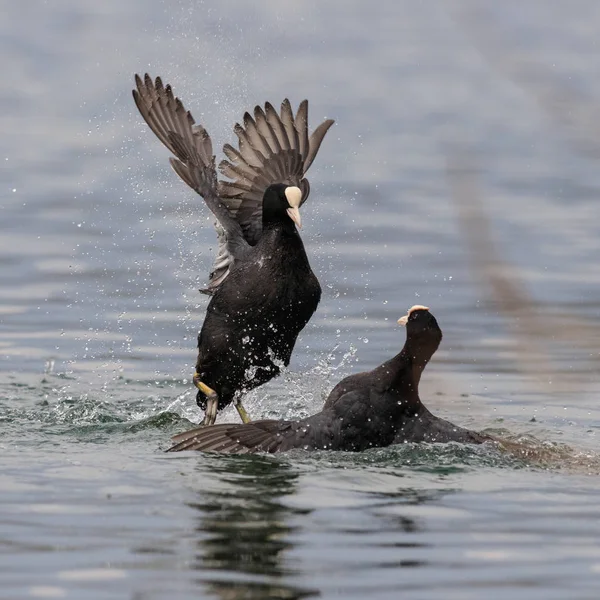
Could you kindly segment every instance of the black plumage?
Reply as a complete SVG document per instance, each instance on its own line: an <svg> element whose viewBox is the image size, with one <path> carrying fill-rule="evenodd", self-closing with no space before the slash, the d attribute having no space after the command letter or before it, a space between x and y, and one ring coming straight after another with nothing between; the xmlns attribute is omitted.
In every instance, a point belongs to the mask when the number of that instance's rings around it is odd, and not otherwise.
<svg viewBox="0 0 600 600"><path fill-rule="evenodd" d="M279 373L282 366L288 365L298 335L316 310L321 294L320 284L310 268L302 242L293 222L286 213L287 202L284 193L286 186L278 184L267 189L263 211L263 231L249 258L236 266L222 283L209 304L206 317L198 339L198 355L196 371L200 380L219 394L218 410L231 402L237 392L254 388L268 381Z"/></svg>
<svg viewBox="0 0 600 600"><path fill-rule="evenodd" d="M315 157L332 120L326 120L309 135L308 130L308 101L301 102L295 117L288 99L283 101L280 114L268 103L244 115L243 126L237 123L234 129L239 141L238 150L227 144L223 150L228 159L219 164L220 172L232 181L218 180L211 140L205 128L197 124L169 86L146 75L143 80L136 74L136 88L133 93L137 107L151 129L175 157L170 159L173 168L186 183L201 195L216 218L219 247L216 260L205 293L212 295L198 340L198 354L194 381L199 390L196 402L206 410L205 424L213 424L217 411L234 400L243 420L248 419L239 401L241 393L264 383L279 373L282 366L288 365L297 337L317 308L321 293L319 282L310 267L302 241L296 229L300 224L299 208L309 195L310 186L305 174Z"/></svg>
<svg viewBox="0 0 600 600"><path fill-rule="evenodd" d="M437 349L442 338L442 333L434 316L425 307L415 306L399 322L406 325L407 339L401 352L375 369L347 377L337 384L328 397L321 412L297 421L262 420L247 424L220 424L208 429L199 427L173 437L176 443L169 451L194 450L236 453L265 452L280 452L295 448L330 450L362 451L369 448L407 442L457 442L478 444L487 440L486 436L458 427L430 413L419 398L418 385L422 371Z"/></svg>

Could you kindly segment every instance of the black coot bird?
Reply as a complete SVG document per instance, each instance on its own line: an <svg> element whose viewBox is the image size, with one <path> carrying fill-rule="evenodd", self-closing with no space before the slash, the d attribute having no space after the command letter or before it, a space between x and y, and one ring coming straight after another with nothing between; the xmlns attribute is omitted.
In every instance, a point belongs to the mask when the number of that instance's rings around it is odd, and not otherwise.
<svg viewBox="0 0 600 600"><path fill-rule="evenodd" d="M455 442L479 444L489 439L482 435L459 427L430 413L419 398L418 385L422 371L437 349L442 339L442 333L434 316L423 306L414 306L397 322L406 325L406 342L400 353L371 371L349 376L336 385L327 399L323 411L299 421L264 420L246 424L221 424L208 429L202 427L174 436L175 445L168 451L195 450L234 453L269 452L282 452L290 449L362 451L369 448L387 446L394 443L415 442Z"/></svg>
<svg viewBox="0 0 600 600"><path fill-rule="evenodd" d="M205 410L204 424L213 425L218 410L234 401L243 422L250 421L240 402L241 393L261 385L277 375L282 366L288 366L297 337L316 309L321 295L320 285L311 268L296 226L301 226L299 208L309 195L310 187L306 175L333 120L325 120L310 136L308 132L308 101L301 102L295 117L288 99L283 101L280 114L268 103L254 109L254 116L246 113L242 125L236 124L234 130L239 140L238 150L227 144L223 148L228 159L221 162L218 169L231 181L218 181L210 136L174 95L170 86L164 87L160 77L153 81L146 73L144 80L136 75L136 88L133 95L139 111L152 130L175 157L169 161L182 180L202 196L217 220L216 226L219 240L218 254L205 293L212 295L198 340L198 353L194 383L198 389L197 404Z"/></svg>

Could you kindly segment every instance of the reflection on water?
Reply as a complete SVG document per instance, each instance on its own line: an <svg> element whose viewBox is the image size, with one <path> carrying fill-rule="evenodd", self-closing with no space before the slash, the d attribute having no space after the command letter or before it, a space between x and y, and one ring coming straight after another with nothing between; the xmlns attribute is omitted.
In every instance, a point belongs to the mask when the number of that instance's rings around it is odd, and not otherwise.
<svg viewBox="0 0 600 600"><path fill-rule="evenodd" d="M281 498L294 493L299 476L290 465L270 457L251 457L231 457L214 463L211 471L219 480L221 491L208 491L200 493L199 502L189 504L200 512L196 529L198 535L197 552L191 567L201 572L200 581L206 584L211 592L223 599L246 598L300 598L318 596L318 591L286 583L288 578L293 580L298 571L286 556L286 551L293 545L289 538L296 528L289 523L293 514L303 514L307 511L297 511L283 504Z"/></svg>
<svg viewBox="0 0 600 600"><path fill-rule="evenodd" d="M282 457L258 456L228 457L207 456L195 470L199 478L210 471L210 489L196 491L197 500L187 504L199 512L191 544L194 554L189 567L200 574L198 580L203 589L221 598L299 598L320 596L323 590L322 579L327 577L327 565L342 578L336 585L339 590L352 589L351 579L361 572L426 567L425 552L431 544L426 538L426 524L410 515L413 508L438 501L447 491L417 489L410 486L399 486L401 479L382 473L377 477L382 485L379 492L369 489L369 482L357 480L352 492L353 500L343 492L330 496L324 486L320 502L313 503L313 508L304 505L305 497L299 491L307 474L307 465L315 465L314 460L297 452L300 463ZM344 465L323 457L324 463L335 468L328 477L333 482ZM317 546L306 544L313 535L320 541ZM308 586L313 578L320 586ZM389 465L390 456L380 459ZM337 503L340 507L332 514L332 509Z"/></svg>

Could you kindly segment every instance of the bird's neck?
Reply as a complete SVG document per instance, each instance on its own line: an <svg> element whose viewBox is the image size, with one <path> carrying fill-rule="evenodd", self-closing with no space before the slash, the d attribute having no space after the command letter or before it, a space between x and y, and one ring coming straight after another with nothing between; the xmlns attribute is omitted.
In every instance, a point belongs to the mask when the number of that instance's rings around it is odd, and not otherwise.
<svg viewBox="0 0 600 600"><path fill-rule="evenodd" d="M271 218L267 220L263 219L262 228L264 233L272 231L287 235L299 237L295 224L289 217L286 216L281 218Z"/></svg>
<svg viewBox="0 0 600 600"><path fill-rule="evenodd" d="M418 387L422 373L431 358L439 346L439 340L432 340L431 342L419 344L420 347L409 350L412 354L412 367L415 384Z"/></svg>
<svg viewBox="0 0 600 600"><path fill-rule="evenodd" d="M418 393L418 381L415 381L414 374L414 361L412 356L405 346L401 352L375 369L377 373L377 378L383 388L393 391L399 394L408 402L419 402Z"/></svg>
<svg viewBox="0 0 600 600"><path fill-rule="evenodd" d="M257 245L269 250L275 247L279 249L281 258L301 265L308 264L308 258L301 238L294 224L290 221L291 225L280 221L269 221L266 227L264 227L261 236Z"/></svg>
<svg viewBox="0 0 600 600"><path fill-rule="evenodd" d="M400 394L406 402L421 405L418 393L418 387L422 373L439 344L439 339L433 339L414 344L406 343L400 353L376 369L378 377L384 387Z"/></svg>

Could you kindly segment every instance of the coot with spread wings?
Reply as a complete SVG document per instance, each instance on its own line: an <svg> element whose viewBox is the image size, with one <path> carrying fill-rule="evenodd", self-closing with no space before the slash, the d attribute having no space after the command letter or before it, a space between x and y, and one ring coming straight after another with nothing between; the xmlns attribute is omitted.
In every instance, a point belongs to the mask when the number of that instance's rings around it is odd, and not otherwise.
<svg viewBox="0 0 600 600"><path fill-rule="evenodd" d="M205 128L197 123L168 86L146 74L143 79L137 75L133 95L139 111L151 129L172 154L171 165L184 182L201 195L215 217L219 244L217 256L205 293L212 295L198 340L198 352L194 382L198 389L197 404L205 410L204 425L213 425L219 410L233 401L243 421L250 421L241 403L241 394L274 378L289 362L297 337L317 308L321 294L320 284L312 271L296 226L301 226L299 209L309 195L310 187L306 175L333 120L327 119L308 135L308 102L304 99L294 116L289 100L284 100L279 114L269 102L244 115L243 125L236 124L234 130L240 142L237 149L226 143L223 149L227 159L219 163L219 170L228 180L218 179L212 142Z"/></svg>

